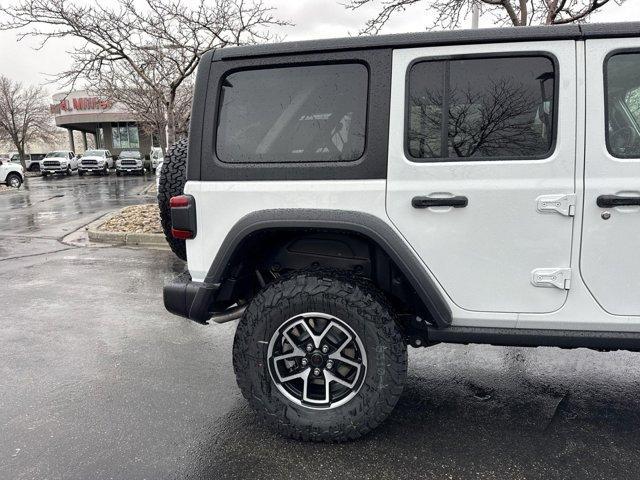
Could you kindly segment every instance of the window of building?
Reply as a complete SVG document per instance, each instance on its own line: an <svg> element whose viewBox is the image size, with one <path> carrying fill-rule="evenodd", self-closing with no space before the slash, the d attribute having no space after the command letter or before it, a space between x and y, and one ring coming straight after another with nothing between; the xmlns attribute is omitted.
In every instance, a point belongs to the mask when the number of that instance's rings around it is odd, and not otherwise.
<svg viewBox="0 0 640 480"><path fill-rule="evenodd" d="M226 76L222 85L216 143L217 156L223 161L233 163L324 162L344 162L356 160L363 155L365 142L368 78L367 68L360 64L337 64L333 65L303 66L239 71Z"/></svg>
<svg viewBox="0 0 640 480"><path fill-rule="evenodd" d="M607 111L607 144L610 154L620 158L640 158L640 53L623 53L614 55L608 60L606 67Z"/></svg>
<svg viewBox="0 0 640 480"><path fill-rule="evenodd" d="M100 124L97 129L96 135L97 139L96 146L98 148L105 148L105 140L104 129Z"/></svg>
<svg viewBox="0 0 640 480"><path fill-rule="evenodd" d="M410 157L424 161L457 161L463 158L471 160L498 159L539 158L549 154L553 144L555 73L553 61L545 56L526 56L528 57L476 58L451 60L423 61L413 65L409 74L407 146Z"/></svg>
<svg viewBox="0 0 640 480"><path fill-rule="evenodd" d="M113 146L115 148L121 149L128 148L139 148L139 134L137 126L135 124L127 123L112 123L111 126L112 130Z"/></svg>

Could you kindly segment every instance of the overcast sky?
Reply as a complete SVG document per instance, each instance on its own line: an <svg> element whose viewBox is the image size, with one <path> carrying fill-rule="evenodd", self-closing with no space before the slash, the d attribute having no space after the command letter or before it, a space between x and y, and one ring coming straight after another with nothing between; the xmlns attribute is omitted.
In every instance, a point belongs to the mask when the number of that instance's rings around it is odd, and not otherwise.
<svg viewBox="0 0 640 480"><path fill-rule="evenodd" d="M291 21L296 26L285 28L286 40L292 40L337 37L355 35L367 19L375 15L376 7L368 7L354 12L348 11L335 0L265 0L277 9L276 13L280 18ZM46 74L55 73L63 69L69 62L69 57L65 52L72 44L70 40L53 41L41 50L33 50L37 43L33 40L16 41L16 34L12 32L0 32L0 72L10 78L28 83L43 84L46 80ZM419 4L396 17L386 27L382 33L392 33L422 31L429 22L429 17L424 5ZM595 22L640 20L640 0L628 0L622 7L613 5L594 15L590 21ZM481 18L480 27L492 27L490 17ZM51 91L55 90L55 86L50 85L46 87ZM470 19L466 19L466 26L470 26Z"/></svg>

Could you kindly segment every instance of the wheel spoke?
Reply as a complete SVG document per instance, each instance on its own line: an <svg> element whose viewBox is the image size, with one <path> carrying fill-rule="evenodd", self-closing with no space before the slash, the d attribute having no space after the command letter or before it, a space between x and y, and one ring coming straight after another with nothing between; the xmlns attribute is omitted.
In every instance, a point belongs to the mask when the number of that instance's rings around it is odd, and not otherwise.
<svg viewBox="0 0 640 480"><path fill-rule="evenodd" d="M285 383L296 379L301 378L303 379L305 386L305 390L310 370L311 369L308 368L304 369L304 370L294 374L284 377L281 376L278 371L278 376L280 380L281 383Z"/></svg>
<svg viewBox="0 0 640 480"><path fill-rule="evenodd" d="M333 354L339 355L353 339L353 337L347 332L342 332L346 334L347 338L336 350Z"/></svg>
<svg viewBox="0 0 640 480"><path fill-rule="evenodd" d="M333 321L329 321L326 326L318 337L318 341L321 342L328 333L334 326L338 328L340 327Z"/></svg>
<svg viewBox="0 0 640 480"><path fill-rule="evenodd" d="M333 321L329 321L325 327L320 334L317 334L312 330L304 319L303 319L294 325L302 325L312 340L315 348L320 348L321 343L324 338L334 326L347 335L350 335L345 330Z"/></svg>
<svg viewBox="0 0 640 480"><path fill-rule="evenodd" d="M326 375L325 378L325 388L324 390L325 394L324 398L320 399L316 398L311 398L308 391L309 383L308 375L304 383L304 387L303 396L304 401L309 403L324 404L329 403L330 400L328 384L326 380Z"/></svg>
<svg viewBox="0 0 640 480"><path fill-rule="evenodd" d="M349 382L328 371L325 371L325 377L327 385L327 393L328 391L330 382L335 382L347 387L352 388L355 384L358 378L358 375L355 376L353 381Z"/></svg>
<svg viewBox="0 0 640 480"><path fill-rule="evenodd" d="M274 357L274 362L277 362L285 360L292 358L303 357L304 353L298 349L294 349L294 351L286 354L281 355Z"/></svg>
<svg viewBox="0 0 640 480"><path fill-rule="evenodd" d="M319 348L319 337L314 333L306 322L305 319L301 319L300 321L295 324L294 323L294 327L300 325L304 328L312 340L314 344L315 348Z"/></svg>
<svg viewBox="0 0 640 480"><path fill-rule="evenodd" d="M362 363L348 358L342 355L342 353L347 346L353 341L353 337L347 332L343 331L347 337L339 347L328 357L330 358L344 363L358 369L362 366Z"/></svg>
<svg viewBox="0 0 640 480"><path fill-rule="evenodd" d="M331 354L329 358L345 363L351 366L356 368L360 368L362 364L355 361L349 359L339 354Z"/></svg>
<svg viewBox="0 0 640 480"><path fill-rule="evenodd" d="M300 348L293 340L290 336L287 330L283 334L284 337L294 350L300 352L301 355L305 355L304 354Z"/></svg>

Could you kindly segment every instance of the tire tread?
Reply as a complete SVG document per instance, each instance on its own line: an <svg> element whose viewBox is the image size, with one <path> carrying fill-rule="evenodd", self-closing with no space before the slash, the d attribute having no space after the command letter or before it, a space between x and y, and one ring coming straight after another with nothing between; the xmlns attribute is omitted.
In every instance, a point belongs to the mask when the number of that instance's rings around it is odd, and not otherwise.
<svg viewBox="0 0 640 480"><path fill-rule="evenodd" d="M238 385L243 395L269 426L285 436L303 441L342 442L356 439L368 433L384 421L393 410L403 390L407 368L407 351L392 308L382 293L366 280L343 272L331 271L299 272L269 285L251 301L237 328L233 350L233 362ZM301 422L298 410L305 407L273 400L271 378L257 378L253 373L262 362L262 358L253 358L250 353L255 333L264 329L263 313L265 309L285 310L294 303L299 304L302 300L311 310L322 311L322 304L327 301L339 302L351 309L355 309L360 317L366 319L366 325L373 325L377 336L378 345L384 345L385 354L384 371L380 378L384 380L375 391L366 383L361 387L372 389L366 396L367 403L360 405L353 419L354 408L337 407L335 427L322 428Z"/></svg>
<svg viewBox="0 0 640 480"><path fill-rule="evenodd" d="M183 260L187 260L185 240L174 238L171 233L171 212L169 204L171 197L183 194L186 181L186 167L188 148L188 139L184 138L173 144L168 150L163 163L161 170L157 196L162 228L167 242L174 253L179 258Z"/></svg>

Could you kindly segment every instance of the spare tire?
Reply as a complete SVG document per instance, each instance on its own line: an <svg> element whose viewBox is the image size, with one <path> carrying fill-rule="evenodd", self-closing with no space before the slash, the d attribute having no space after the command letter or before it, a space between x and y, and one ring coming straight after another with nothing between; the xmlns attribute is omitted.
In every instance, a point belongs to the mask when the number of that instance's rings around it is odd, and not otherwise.
<svg viewBox="0 0 640 480"><path fill-rule="evenodd" d="M174 238L171 233L172 226L171 221L170 198L183 194L186 181L186 167L188 144L188 139L184 138L170 146L164 158L161 170L158 188L158 201L161 223L165 237L171 249L180 259L187 260L185 240Z"/></svg>

